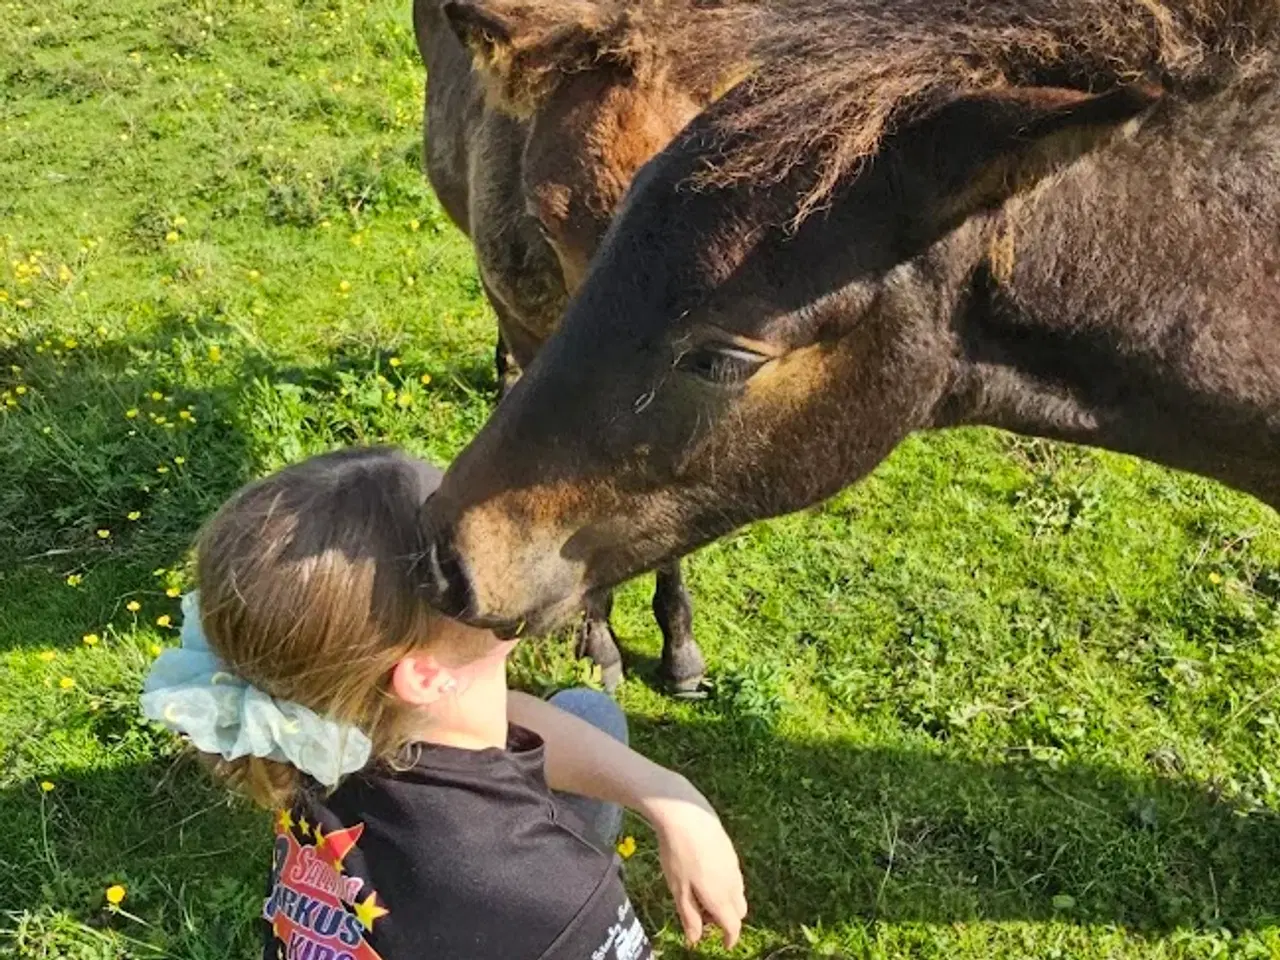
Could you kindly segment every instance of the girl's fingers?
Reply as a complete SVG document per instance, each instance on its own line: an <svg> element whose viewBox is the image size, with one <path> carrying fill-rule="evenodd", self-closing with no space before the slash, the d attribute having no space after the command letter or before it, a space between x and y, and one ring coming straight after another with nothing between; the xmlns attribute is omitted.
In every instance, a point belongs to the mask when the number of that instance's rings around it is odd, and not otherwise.
<svg viewBox="0 0 1280 960"><path fill-rule="evenodd" d="M701 939L703 930L703 920L701 911L690 890L684 890L676 899L677 910L686 938L691 945L696 943Z"/></svg>

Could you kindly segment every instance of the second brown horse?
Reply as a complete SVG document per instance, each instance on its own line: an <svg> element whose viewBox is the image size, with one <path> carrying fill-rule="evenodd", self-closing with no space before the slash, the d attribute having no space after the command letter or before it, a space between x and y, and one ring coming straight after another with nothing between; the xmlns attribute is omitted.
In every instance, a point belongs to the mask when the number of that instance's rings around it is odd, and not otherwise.
<svg viewBox="0 0 1280 960"><path fill-rule="evenodd" d="M484 290L498 317L500 334L496 355L501 388L509 387L554 329L636 171L676 135L730 80L709 85L705 68L680 70L665 48L645 39L668 32L646 31L646 17L659 15L661 3L623 4L513 0L414 0L414 23L419 50L427 70L425 162L429 180L450 218L472 239ZM662 678L676 694L696 693L706 667L692 634L691 606L678 560L658 568L652 608L663 635ZM589 597L577 649L601 667L606 688L614 688L622 676L621 656L609 625L612 593L604 590ZM707 57L727 57L727 51L707 49Z"/></svg>

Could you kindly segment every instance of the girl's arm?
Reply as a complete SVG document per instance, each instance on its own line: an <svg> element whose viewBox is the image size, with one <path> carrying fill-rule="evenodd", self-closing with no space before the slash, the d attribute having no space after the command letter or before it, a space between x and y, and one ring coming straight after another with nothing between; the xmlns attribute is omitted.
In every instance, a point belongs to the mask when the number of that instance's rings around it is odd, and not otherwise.
<svg viewBox="0 0 1280 960"><path fill-rule="evenodd" d="M692 943L701 938L704 915L723 929L727 947L736 943L746 909L741 873L736 852L711 805L685 777L655 763L590 724L542 700L517 691L508 692L508 712L510 721L538 733L545 743L546 777L551 788L622 805L648 820L658 834L661 862L685 931Z"/></svg>

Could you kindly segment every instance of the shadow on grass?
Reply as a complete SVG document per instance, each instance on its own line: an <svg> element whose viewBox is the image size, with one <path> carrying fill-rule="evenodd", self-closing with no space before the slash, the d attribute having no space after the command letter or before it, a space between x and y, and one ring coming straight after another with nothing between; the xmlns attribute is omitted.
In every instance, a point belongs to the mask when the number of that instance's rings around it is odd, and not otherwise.
<svg viewBox="0 0 1280 960"><path fill-rule="evenodd" d="M692 776L716 803L743 856L752 904L752 923L799 937L799 926L848 920L949 924L973 921L1049 921L1119 925L1148 938L1204 927L1254 932L1280 924L1280 819L1244 814L1192 784L1083 766L977 762L836 741L793 742L726 721L634 724L637 746ZM16 915L68 910L86 925L124 923L103 909L103 890L113 882L127 885L130 910L152 925L143 937L207 955L252 943L269 852L269 818L227 801L191 760L59 776L51 794L28 782L0 790L0 901ZM660 879L636 896L656 927L671 913Z"/></svg>
<svg viewBox="0 0 1280 960"><path fill-rule="evenodd" d="M7 825L0 847L0 900L8 915L9 937L24 929L29 955L65 955L49 919L64 911L89 930L110 928L160 948L165 955L200 957L250 956L261 935L255 922L269 863L270 819L240 803L229 804L225 792L214 786L192 760L127 766L112 771L61 775L48 794L31 782L0 791L0 821ZM124 908L143 923L109 912L104 896L107 886L122 884L127 892Z"/></svg>
<svg viewBox="0 0 1280 960"><path fill-rule="evenodd" d="M689 775L716 804L740 850L751 893L753 924L786 929L853 918L947 924L981 920L1017 920L1115 924L1146 935L1166 935L1176 929L1224 926L1238 932L1280 925L1280 816L1244 813L1195 784L1084 765L1054 766L1011 757L986 763L836 740L794 741L739 722L715 719L709 708L694 722L633 722L633 742L641 751Z"/></svg>

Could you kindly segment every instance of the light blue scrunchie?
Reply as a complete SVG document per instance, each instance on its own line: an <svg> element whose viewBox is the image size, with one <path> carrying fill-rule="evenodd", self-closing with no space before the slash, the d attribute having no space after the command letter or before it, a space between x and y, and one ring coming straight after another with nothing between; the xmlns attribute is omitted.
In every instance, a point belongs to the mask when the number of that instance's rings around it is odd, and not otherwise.
<svg viewBox="0 0 1280 960"><path fill-rule="evenodd" d="M287 763L328 787L335 787L342 776L364 767L371 753L371 741L360 729L321 716L302 705L273 698L230 672L210 647L202 631L196 591L182 598L181 648L165 650L154 663L144 685L141 701L143 715L189 738L199 750L231 760L252 756Z"/></svg>

